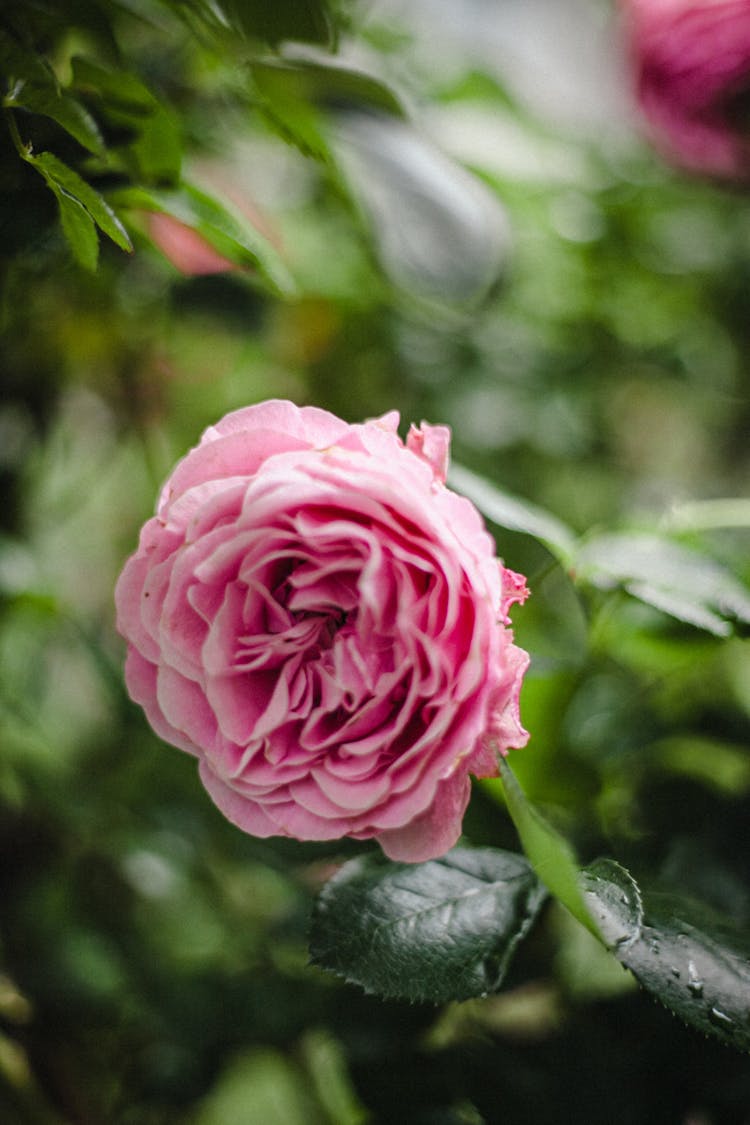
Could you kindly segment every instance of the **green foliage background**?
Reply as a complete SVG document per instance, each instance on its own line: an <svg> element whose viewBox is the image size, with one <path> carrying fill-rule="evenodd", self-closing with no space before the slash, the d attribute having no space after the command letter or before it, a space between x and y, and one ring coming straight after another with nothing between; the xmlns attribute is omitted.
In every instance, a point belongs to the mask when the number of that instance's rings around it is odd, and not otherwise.
<svg viewBox="0 0 750 1125"><path fill-rule="evenodd" d="M679 176L650 153L635 130L626 85L615 80L620 29L607 3L534 4L532 38L518 3L325 4L324 0L29 3L0 12L0 279L2 286L0 469L0 1119L14 1125L353 1125L357 1122L719 1124L750 1120L750 1066L745 1055L675 1021L556 902L547 904L497 996L440 1006L377 999L307 963L311 901L340 862L372 848L249 839L224 821L205 796L188 759L158 741L124 693L111 587L170 466L225 411L272 396L319 404L355 421L398 407L404 419L451 423L456 463L543 511L484 504L506 564L529 575L534 597L515 613L516 640L533 655L522 703L531 743L511 759L516 776L585 861L612 855L654 891L694 896L739 932L750 922L750 649L748 643L750 412L750 205L743 194ZM214 276L183 277L151 241L153 211L185 222L237 268ZM498 781L477 785L465 826L467 844L520 850ZM577 68L581 43L602 65Z"/></svg>

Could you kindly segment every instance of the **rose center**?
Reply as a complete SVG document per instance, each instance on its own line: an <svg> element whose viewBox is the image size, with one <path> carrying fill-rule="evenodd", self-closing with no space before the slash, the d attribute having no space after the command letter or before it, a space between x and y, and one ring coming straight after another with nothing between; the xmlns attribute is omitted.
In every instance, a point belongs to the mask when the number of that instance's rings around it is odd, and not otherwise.
<svg viewBox="0 0 750 1125"><path fill-rule="evenodd" d="M302 610L291 614L293 620L295 624L309 623L311 630L315 630L317 624L317 635L313 631L314 641L307 650L307 659L315 659L333 646L336 637L348 622L350 614L339 608L334 608L329 610L317 611Z"/></svg>

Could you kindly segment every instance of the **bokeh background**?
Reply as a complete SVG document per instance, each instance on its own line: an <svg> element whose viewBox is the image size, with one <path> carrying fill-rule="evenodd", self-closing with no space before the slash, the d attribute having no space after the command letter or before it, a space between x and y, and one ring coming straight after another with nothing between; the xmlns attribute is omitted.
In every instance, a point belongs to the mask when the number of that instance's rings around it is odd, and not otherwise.
<svg viewBox="0 0 750 1125"><path fill-rule="evenodd" d="M163 99L194 182L229 197L278 256L293 285L284 293L248 268L204 274L135 209L127 213L132 255L103 240L97 272L83 270L64 245L46 186L14 178L11 142L3 135L0 186L2 296L0 470L0 1120L9 1125L355 1125L359 1123L701 1125L750 1122L750 1061L663 1012L560 908L550 904L498 997L439 1008L379 1001L307 964L307 931L311 899L338 862L367 846L253 840L229 825L203 794L191 759L160 743L124 692L111 595L116 577L171 465L225 411L273 396L319 405L354 421L398 408L404 420L450 423L455 461L566 521L578 535L635 528L667 531L749 580L747 497L750 478L750 202L744 190L680 173L651 150L635 104L621 17L605 0L366 0L340 6L338 60L373 75L405 108L405 118L384 118L326 81L324 122L301 113L316 92L274 86L274 68L249 91L241 52L220 51L175 5L127 4L112 19L123 65ZM522 703L532 742L512 762L526 790L586 858L612 854L646 879L697 894L743 927L750 921L750 647L741 633L719 638L616 591L583 592L533 537L493 526L505 563L528 574L534 597L514 614L517 641L533 655ZM465 824L466 841L519 849L497 785L477 786ZM74 53L96 57L102 41L74 21L43 44L62 74ZM739 497L726 527L693 502ZM262 82L273 113L262 112L256 93ZM309 6L280 5L304 22Z"/></svg>

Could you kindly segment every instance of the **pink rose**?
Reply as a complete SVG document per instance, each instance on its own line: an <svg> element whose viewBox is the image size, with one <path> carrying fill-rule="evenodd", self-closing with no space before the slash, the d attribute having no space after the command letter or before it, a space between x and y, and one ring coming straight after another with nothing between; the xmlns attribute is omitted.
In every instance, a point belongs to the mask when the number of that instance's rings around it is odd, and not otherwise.
<svg viewBox="0 0 750 1125"><path fill-rule="evenodd" d="M416 862L444 854L457 840L470 789L469 772L483 777L497 773L497 752L524 745L528 736L520 724L517 699L528 656L513 644L507 608L527 595L523 579L502 567L494 556L494 545L473 505L444 486L450 431L441 425L412 428L405 445L397 435L398 414L353 426L320 409L272 401L233 412L206 432L173 472L117 584L118 628L128 642L126 684L161 738L197 756L202 781L216 805L239 827L256 836L280 835L309 840L376 837L389 857Z"/></svg>
<svg viewBox="0 0 750 1125"><path fill-rule="evenodd" d="M747 129L750 88L750 0L623 0L630 35L638 101L652 129L653 139L667 157L689 169L718 177L746 180L750 174L750 148Z"/></svg>

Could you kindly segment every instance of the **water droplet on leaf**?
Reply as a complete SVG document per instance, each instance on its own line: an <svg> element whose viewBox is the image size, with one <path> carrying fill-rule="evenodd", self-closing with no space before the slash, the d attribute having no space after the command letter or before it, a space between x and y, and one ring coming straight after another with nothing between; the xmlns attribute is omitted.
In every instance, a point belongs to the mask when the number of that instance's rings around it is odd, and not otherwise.
<svg viewBox="0 0 750 1125"><path fill-rule="evenodd" d="M696 998L700 998L703 994L704 984L697 972L695 965L693 961L689 961L688 966L688 979L687 988L691 995Z"/></svg>

